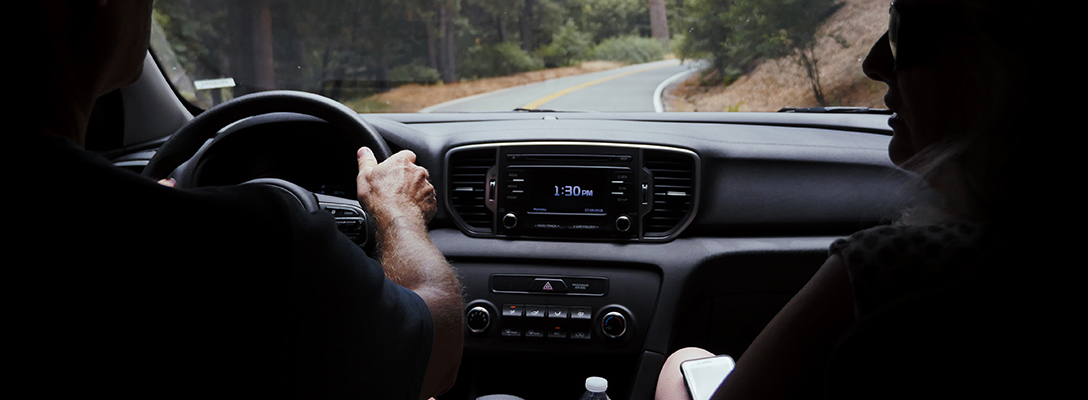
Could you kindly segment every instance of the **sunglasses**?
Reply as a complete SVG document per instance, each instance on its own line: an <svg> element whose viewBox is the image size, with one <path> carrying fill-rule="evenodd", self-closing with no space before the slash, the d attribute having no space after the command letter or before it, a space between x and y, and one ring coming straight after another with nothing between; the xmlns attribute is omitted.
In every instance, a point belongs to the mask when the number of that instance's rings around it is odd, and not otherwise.
<svg viewBox="0 0 1088 400"><path fill-rule="evenodd" d="M955 5L943 2L911 1L893 0L889 8L888 43L894 62L894 70L898 71L919 65L939 57L943 44L949 36L963 33L965 21L963 10Z"/></svg>
<svg viewBox="0 0 1088 400"><path fill-rule="evenodd" d="M899 11L897 7L897 3L893 1L890 5L889 10L889 15L890 13L887 36L893 60L897 58L898 43L899 35L899 29L901 18Z"/></svg>

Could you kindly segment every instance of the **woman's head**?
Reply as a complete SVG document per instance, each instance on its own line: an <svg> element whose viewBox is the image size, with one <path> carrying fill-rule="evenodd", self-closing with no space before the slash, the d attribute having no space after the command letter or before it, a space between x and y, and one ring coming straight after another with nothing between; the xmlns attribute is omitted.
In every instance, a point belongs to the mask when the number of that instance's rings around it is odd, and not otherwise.
<svg viewBox="0 0 1088 400"><path fill-rule="evenodd" d="M1029 31L1037 25L1032 12L1007 0L896 0L890 8L890 30L874 45L862 68L870 78L889 84L885 104L895 113L889 122L894 134L889 146L889 155L896 164L920 173L946 200L942 211L950 217L986 220L1000 217L1003 193L1008 190L1008 171L1014 147L1012 142L1024 133L1017 130L1026 122L1029 96L1027 53L1038 33Z"/></svg>

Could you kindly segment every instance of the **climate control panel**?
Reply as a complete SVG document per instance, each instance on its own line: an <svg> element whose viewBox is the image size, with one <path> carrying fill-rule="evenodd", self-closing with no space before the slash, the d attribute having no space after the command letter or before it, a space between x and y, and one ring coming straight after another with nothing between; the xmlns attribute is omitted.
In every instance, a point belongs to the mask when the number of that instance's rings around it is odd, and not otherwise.
<svg viewBox="0 0 1088 400"><path fill-rule="evenodd" d="M645 269L607 269L588 267L461 263L453 263L462 277L467 300L464 310L466 348L520 351L588 351L637 353L645 336L645 329L652 315L660 278L658 274Z"/></svg>

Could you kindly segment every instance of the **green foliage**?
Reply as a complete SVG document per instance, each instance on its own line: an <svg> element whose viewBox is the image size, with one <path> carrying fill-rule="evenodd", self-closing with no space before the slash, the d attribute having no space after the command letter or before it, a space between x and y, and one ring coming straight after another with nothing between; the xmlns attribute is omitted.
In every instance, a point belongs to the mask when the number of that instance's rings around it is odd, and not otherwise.
<svg viewBox="0 0 1088 400"><path fill-rule="evenodd" d="M666 48L660 41L652 38L633 36L622 36L607 39L603 41L594 48L594 59L599 60L614 61L633 64L662 60L666 53Z"/></svg>
<svg viewBox="0 0 1088 400"><path fill-rule="evenodd" d="M441 80L440 74L436 69L424 66L417 62L414 62L409 64L396 67L390 70L389 77L390 81L398 83L435 83Z"/></svg>
<svg viewBox="0 0 1088 400"><path fill-rule="evenodd" d="M825 19L838 8L835 0L686 0L683 21L687 31L678 47L680 56L686 58L710 58L714 69L720 71L724 82L731 82L741 75L748 72L763 59L791 56L806 69L818 101L823 101L819 84L818 61L813 54L816 32Z"/></svg>
<svg viewBox="0 0 1088 400"><path fill-rule="evenodd" d="M593 42L600 42L612 37L631 35L636 36L649 36L651 31L649 17L648 0L572 0L570 16L575 20L582 30L593 35Z"/></svg>
<svg viewBox="0 0 1088 400"><path fill-rule="evenodd" d="M536 55L544 61L545 66L552 67L569 66L590 58L593 44L591 34L580 31L573 20L568 20L552 37L551 43L537 50Z"/></svg>
<svg viewBox="0 0 1088 400"><path fill-rule="evenodd" d="M508 75L522 72L542 69L545 65L542 61L534 57L520 48L518 43L509 42L492 45L476 45L469 48L467 57L461 64L461 70L462 76L479 78Z"/></svg>

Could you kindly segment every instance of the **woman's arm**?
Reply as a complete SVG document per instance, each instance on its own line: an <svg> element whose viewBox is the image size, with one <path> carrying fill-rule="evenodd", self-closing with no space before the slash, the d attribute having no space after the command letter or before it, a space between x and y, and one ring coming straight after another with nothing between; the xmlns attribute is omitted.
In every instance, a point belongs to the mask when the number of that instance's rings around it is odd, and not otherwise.
<svg viewBox="0 0 1088 400"><path fill-rule="evenodd" d="M831 256L806 285L787 304L764 329L738 361L736 368L716 392L712 399L749 398L770 399L791 398L818 393L827 359L841 335L854 321L853 292L846 269L839 254Z"/></svg>

